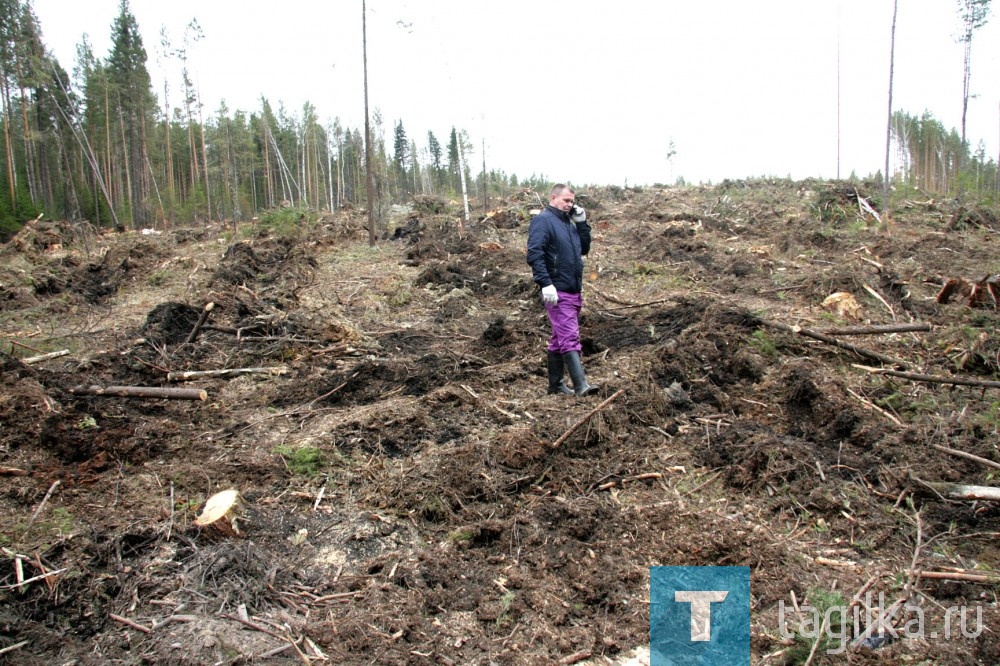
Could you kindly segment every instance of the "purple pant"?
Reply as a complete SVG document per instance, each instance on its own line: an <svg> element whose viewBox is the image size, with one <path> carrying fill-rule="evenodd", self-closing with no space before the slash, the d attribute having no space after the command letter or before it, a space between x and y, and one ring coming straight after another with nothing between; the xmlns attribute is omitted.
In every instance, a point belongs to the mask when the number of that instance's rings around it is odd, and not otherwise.
<svg viewBox="0 0 1000 666"><path fill-rule="evenodd" d="M582 295L578 293L567 293L558 291L558 302L554 305L545 305L552 328L552 332L547 350L561 354L573 351L581 352L582 348L579 330L579 316L583 303Z"/></svg>

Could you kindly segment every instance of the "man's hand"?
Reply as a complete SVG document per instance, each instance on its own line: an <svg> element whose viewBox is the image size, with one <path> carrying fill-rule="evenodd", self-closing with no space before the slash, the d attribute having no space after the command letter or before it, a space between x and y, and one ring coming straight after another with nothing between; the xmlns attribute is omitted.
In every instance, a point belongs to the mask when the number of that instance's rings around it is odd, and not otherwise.
<svg viewBox="0 0 1000 666"><path fill-rule="evenodd" d="M579 206L574 205L570 211L571 215L571 221L575 223L582 222L586 222L586 213L585 209Z"/></svg>
<svg viewBox="0 0 1000 666"><path fill-rule="evenodd" d="M550 285L542 288L542 298L544 303L548 305L553 305L557 304L559 299L558 296L557 291L554 285Z"/></svg>

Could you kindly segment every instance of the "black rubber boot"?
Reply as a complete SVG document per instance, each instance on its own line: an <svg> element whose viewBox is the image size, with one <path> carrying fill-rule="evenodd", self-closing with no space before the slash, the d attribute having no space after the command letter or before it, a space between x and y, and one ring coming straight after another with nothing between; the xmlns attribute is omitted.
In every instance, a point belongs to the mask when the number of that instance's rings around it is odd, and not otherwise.
<svg viewBox="0 0 1000 666"><path fill-rule="evenodd" d="M588 384L586 378L579 352L573 351L562 354L564 365L568 371L572 381L575 395L581 397L591 395L600 391L598 386Z"/></svg>
<svg viewBox="0 0 1000 666"><path fill-rule="evenodd" d="M564 368L564 364L562 355L556 352L548 351L547 356L548 380L548 394L574 395L573 390L566 386L563 380Z"/></svg>

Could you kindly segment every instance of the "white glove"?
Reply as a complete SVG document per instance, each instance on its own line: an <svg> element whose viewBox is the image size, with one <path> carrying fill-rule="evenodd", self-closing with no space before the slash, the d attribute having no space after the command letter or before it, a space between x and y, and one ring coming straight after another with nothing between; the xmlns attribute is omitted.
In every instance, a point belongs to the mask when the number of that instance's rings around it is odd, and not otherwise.
<svg viewBox="0 0 1000 666"><path fill-rule="evenodd" d="M585 209L579 206L574 205L571 211L571 221L575 223L584 222L586 221L586 213Z"/></svg>
<svg viewBox="0 0 1000 666"><path fill-rule="evenodd" d="M544 303L548 305L554 305L558 303L558 296L557 291L553 284L542 288L542 298Z"/></svg>

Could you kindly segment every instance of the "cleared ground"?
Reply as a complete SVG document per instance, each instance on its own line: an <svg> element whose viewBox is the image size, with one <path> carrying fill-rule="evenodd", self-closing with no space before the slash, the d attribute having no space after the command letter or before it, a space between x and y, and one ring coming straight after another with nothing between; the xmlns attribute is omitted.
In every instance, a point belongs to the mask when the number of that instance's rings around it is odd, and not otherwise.
<svg viewBox="0 0 1000 666"><path fill-rule="evenodd" d="M584 400L545 395L544 358L548 326L523 254L534 194L490 202L491 216L459 226L457 206L393 219L394 237L368 247L362 212L340 212L295 228L173 229L157 234L85 236L67 224L34 224L0 250L0 429L0 586L0 659L19 664L190 664L227 663L474 664L604 663L648 642L650 565L748 565L752 572L753 663L793 663L814 663L999 663L1000 509L997 502L951 499L933 482L997 485L1000 355L995 304L958 292L944 304L936 297L950 278L975 282L1000 272L995 214L923 198L899 204L888 227L862 212L857 199L878 195L861 184L758 180L692 188L590 190L578 195L594 226L582 326L588 375L603 394ZM894 621L909 637L832 656L840 642L798 635L812 608L847 605L864 590L913 604ZM239 537L226 537L192 524L208 496L235 487L247 502ZM110 385L204 389L206 401L86 396L73 388ZM942 639L947 607L969 607L968 636ZM245 368L274 370L173 382L170 372ZM846 327L927 324L926 330L857 335ZM964 386L876 373L872 367L970 381ZM23 358L65 348L70 354L27 366ZM215 304L197 337L187 342L208 302ZM802 334L801 328L856 347L852 350ZM852 295L839 308L823 301L838 292Z"/></svg>

